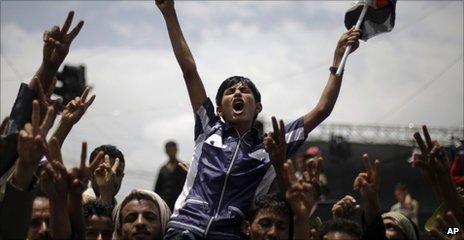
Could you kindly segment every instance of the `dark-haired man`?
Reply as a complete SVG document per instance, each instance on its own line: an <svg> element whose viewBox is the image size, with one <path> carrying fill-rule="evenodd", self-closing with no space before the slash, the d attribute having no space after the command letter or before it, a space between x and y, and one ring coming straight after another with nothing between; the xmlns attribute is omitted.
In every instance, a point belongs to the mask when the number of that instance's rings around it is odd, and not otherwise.
<svg viewBox="0 0 464 240"><path fill-rule="evenodd" d="M168 141L165 145L165 150L168 157L168 161L160 170L155 186L154 191L160 195L166 202L171 210L171 212L174 208L175 202L181 192L186 178L187 172L179 166L180 161L177 158L177 144L173 141Z"/></svg>
<svg viewBox="0 0 464 240"><path fill-rule="evenodd" d="M269 156L264 150L261 136L251 127L262 109L260 92L251 80L245 77L233 76L222 82L215 97L217 116L212 102L207 95L193 59L178 22L173 0L156 0L157 5L163 15L174 52L183 74L195 118L195 151L183 190L176 202L174 213L169 224L166 239L175 239L179 236L189 234L199 239L240 239L240 224L245 217L245 213L255 198L266 194L276 175L276 167L280 171L282 166L272 166ZM341 84L342 76L334 75L347 45L351 45L353 50L357 48L360 31L351 29L338 41L330 76L321 98L314 109L286 126L287 157L292 155L305 140L308 133L330 115L336 101Z"/></svg>
<svg viewBox="0 0 464 240"><path fill-rule="evenodd" d="M292 239L293 225L293 216L290 205L281 197L275 194L268 194L256 199L249 211L247 219L244 224L243 229L244 234L252 240L258 240L273 239L277 240L284 239Z"/></svg>
<svg viewBox="0 0 464 240"><path fill-rule="evenodd" d="M119 149L112 145L102 145L93 150L89 159L89 164L93 161L99 152L103 152L105 155L105 159L96 169L91 180L91 188L88 188L83 194L84 202L94 198L100 199L105 204L114 206L116 203L115 197L119 190L124 176L124 171L125 163L124 156Z"/></svg>
<svg viewBox="0 0 464 240"><path fill-rule="evenodd" d="M32 207L32 211L31 220L27 236L27 240L44 240L51 239L50 231L49 227L50 211L50 203L48 198L41 196L39 196L34 199Z"/></svg>
<svg viewBox="0 0 464 240"><path fill-rule="evenodd" d="M362 231L360 226L356 222L349 220L341 218L330 220L326 222L320 227L318 231L318 235L320 240L362 240Z"/></svg>
<svg viewBox="0 0 464 240"><path fill-rule="evenodd" d="M91 200L83 205L83 213L85 221L86 228L85 233L85 240L111 240L113 231L112 212L111 206L105 205L99 201L95 200Z"/></svg>

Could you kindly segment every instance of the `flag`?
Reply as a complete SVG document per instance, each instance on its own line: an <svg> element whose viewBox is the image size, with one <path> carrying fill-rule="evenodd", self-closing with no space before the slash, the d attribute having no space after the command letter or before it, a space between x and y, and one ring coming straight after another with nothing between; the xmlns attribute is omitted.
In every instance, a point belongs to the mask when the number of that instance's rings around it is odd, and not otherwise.
<svg viewBox="0 0 464 240"><path fill-rule="evenodd" d="M395 23L395 12L396 0L362 0L360 1L356 1L354 6L347 11L345 15L345 25L347 29L349 29L354 26L355 26L361 13L364 4L367 4L368 6L367 12L361 25L362 34L361 39L366 41L370 38L382 33L386 32L390 32L393 28Z"/></svg>

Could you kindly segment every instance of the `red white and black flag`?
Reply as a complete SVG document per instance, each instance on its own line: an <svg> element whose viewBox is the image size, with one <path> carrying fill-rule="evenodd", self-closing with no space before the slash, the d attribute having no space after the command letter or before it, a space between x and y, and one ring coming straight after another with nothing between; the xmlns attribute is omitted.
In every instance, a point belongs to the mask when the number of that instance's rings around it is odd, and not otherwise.
<svg viewBox="0 0 464 240"><path fill-rule="evenodd" d="M349 29L354 26L355 26L361 14L364 5L367 5L368 7L361 25L362 35L361 39L366 41L368 39L372 37L385 32L389 32L393 29L395 22L395 12L396 0L359 0L361 1L356 1L354 6L347 11L345 15L345 25L347 29Z"/></svg>

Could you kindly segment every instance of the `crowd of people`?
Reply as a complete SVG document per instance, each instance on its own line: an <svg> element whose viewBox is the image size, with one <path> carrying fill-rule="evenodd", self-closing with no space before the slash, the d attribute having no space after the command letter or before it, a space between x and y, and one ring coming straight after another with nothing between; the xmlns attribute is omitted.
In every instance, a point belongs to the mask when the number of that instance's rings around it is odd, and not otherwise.
<svg viewBox="0 0 464 240"><path fill-rule="evenodd" d="M327 180L321 173L323 159L319 149L309 148L304 157L294 161L290 159L305 141L308 134L330 115L338 96L343 76L335 74L346 47L351 46L352 52L357 49L361 31L353 28L342 35L336 46L333 63L326 86L316 106L301 117L289 123L272 118L272 131L263 134L261 125L253 127L262 108L260 92L250 79L236 75L222 82L215 97L216 109L206 93L195 63L178 22L173 0L157 0L156 4L164 17L174 53L182 71L193 111L195 123L193 158L187 165L177 159L177 143L170 141L165 145L168 161L161 169L153 191L145 189L134 189L118 203L115 197L123 183L125 165L131 163L117 147L107 143L93 150L87 160L87 144L83 141L79 166L65 166L61 153L61 146L72 129L81 119L95 99L88 88L79 96L65 105L51 97L56 84L56 73L68 54L72 42L83 26L83 20L71 29L74 12L70 12L61 28L56 26L43 34L43 61L30 83L22 84L9 116L2 121L0 128L0 239L145 239L149 240L168 239L275 239L374 240L378 239L401 240L419 240L417 212L418 204L410 195L405 185L398 185L394 191L398 201L388 212L382 212L379 195L382 180L380 160L370 160L367 153L360 157L365 167L353 181L353 188L360 193L361 199L346 195L332 206L332 219L322 221L315 210L319 201L327 192ZM433 190L439 208L430 218L425 226L430 235L442 240L464 239L464 201L457 184L462 185L462 168L463 154L456 154L452 167L442 146L431 137L423 125L423 137L418 132L413 135L420 150L411 163L424 175L424 184ZM448 234L450 229L461 229L453 235ZM54 133L48 133L56 123Z"/></svg>

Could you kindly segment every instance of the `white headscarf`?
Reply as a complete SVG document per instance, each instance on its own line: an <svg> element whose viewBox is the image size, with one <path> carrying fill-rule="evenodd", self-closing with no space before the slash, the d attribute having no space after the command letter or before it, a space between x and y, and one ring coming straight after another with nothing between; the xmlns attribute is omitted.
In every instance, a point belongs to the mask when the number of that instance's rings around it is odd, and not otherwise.
<svg viewBox="0 0 464 240"><path fill-rule="evenodd" d="M389 218L393 220L399 227L400 228L407 239L408 240L417 240L418 238L415 231L412 221L411 221L406 217L400 213L396 212L388 212L383 214L382 213L382 218Z"/></svg>
<svg viewBox="0 0 464 240"><path fill-rule="evenodd" d="M118 240L122 240L122 221L120 213L122 209L120 204L124 203L129 196L134 193L139 193L144 195L152 199L158 206L160 214L161 232L161 237L163 237L171 214L171 212L168 206L164 200L160 196L154 192L148 190L140 189L133 189L130 194L125 197L121 203L116 206L113 210L113 220L114 224L113 239Z"/></svg>

